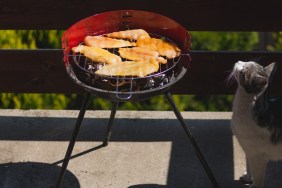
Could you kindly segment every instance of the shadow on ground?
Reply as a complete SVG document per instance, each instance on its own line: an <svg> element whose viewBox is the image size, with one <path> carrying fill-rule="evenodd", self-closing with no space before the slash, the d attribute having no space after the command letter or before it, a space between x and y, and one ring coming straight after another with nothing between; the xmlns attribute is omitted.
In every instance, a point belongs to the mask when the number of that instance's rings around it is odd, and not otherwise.
<svg viewBox="0 0 282 188"><path fill-rule="evenodd" d="M192 147L177 120L173 119L134 119L120 118L115 120L110 143L113 142L139 142L147 144L151 142L171 142L172 144L166 185L150 184L129 185L129 188L180 188L185 187L208 188L212 186L207 176L195 154ZM185 120L195 138L215 177L222 188L247 188L242 183L234 179L234 152L232 136L228 119L212 120L196 120ZM19 117L13 117L12 124L8 124L10 117L0 117L0 140L46 141L68 141L72 132L76 118L53 118ZM57 165L61 163L61 159L53 164L49 164L30 162L0 164L0 187L4 187L8 185L13 188L38 187L53 187L57 178L61 168ZM108 119L98 118L85 118L79 134L78 141L102 141ZM79 180L68 170L64 179L64 187L71 188L80 188ZM79 158L100 149L102 146L97 146L81 152L73 156L73 158ZM281 174L281 170L276 170L275 173Z"/></svg>
<svg viewBox="0 0 282 188"><path fill-rule="evenodd" d="M19 163L12 163L0 164L0 187L3 188L51 188L55 187L57 178L61 168L60 166L53 165L49 164L33 162L21 162ZM64 182L63 183L62 188L81 188L78 180L71 172L67 170L65 174Z"/></svg>

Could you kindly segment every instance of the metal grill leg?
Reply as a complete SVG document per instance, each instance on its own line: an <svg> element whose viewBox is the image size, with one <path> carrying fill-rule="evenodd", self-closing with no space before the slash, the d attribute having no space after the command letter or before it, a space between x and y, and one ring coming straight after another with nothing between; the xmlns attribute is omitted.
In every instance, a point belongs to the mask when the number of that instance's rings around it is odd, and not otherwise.
<svg viewBox="0 0 282 188"><path fill-rule="evenodd" d="M87 93L85 97L79 113L79 115L77 119L75 127L73 131L71 139L68 146L67 151L65 155L65 157L63 161L62 167L57 183L56 188L59 188L61 185L66 170L75 144L79 131L81 124L88 106L90 101L91 95L90 93Z"/></svg>
<svg viewBox="0 0 282 188"><path fill-rule="evenodd" d="M113 105L111 111L110 120L109 118L108 124L106 130L105 137L103 142L103 146L107 146L111 135L111 131L113 124L113 123L116 113L118 106L118 102L113 102Z"/></svg>
<svg viewBox="0 0 282 188"><path fill-rule="evenodd" d="M219 188L220 187L215 178L207 163L200 150L191 132L186 125L183 118L181 114L177 108L173 100L170 92L168 92L165 94L177 118L181 124L185 132L188 139L192 145L195 152L203 167L209 178L211 182L215 188Z"/></svg>

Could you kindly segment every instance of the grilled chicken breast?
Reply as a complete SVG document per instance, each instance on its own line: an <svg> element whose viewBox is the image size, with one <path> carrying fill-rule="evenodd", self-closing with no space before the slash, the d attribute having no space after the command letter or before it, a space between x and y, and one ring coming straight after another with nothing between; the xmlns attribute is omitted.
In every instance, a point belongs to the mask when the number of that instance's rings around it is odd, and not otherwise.
<svg viewBox="0 0 282 188"><path fill-rule="evenodd" d="M154 59L150 59L152 60L146 62L130 61L119 62L119 63L107 65L104 66L99 70L95 72L97 74L111 76L134 76L143 77L147 75L155 72L158 71L159 67L159 63Z"/></svg>
<svg viewBox="0 0 282 188"><path fill-rule="evenodd" d="M133 42L131 42L119 39L115 39L107 37L101 36L86 36L84 40L85 45L88 46L94 47L107 48L117 48L131 46L135 46L137 45Z"/></svg>
<svg viewBox="0 0 282 188"><path fill-rule="evenodd" d="M145 48L138 47L134 47L132 48L120 48L118 52L119 52L120 56L127 59L135 61L140 61L142 62L147 61L153 58L154 59L156 59L159 63L163 63L163 64L167 63L167 60L162 57L160 57L158 52L157 51L153 51Z"/></svg>
<svg viewBox="0 0 282 188"><path fill-rule="evenodd" d="M124 39L128 39L132 41L135 40L139 39L142 35L142 37L150 38L149 34L144 30L142 29L131 29L133 30L129 30L114 32L107 34L108 37Z"/></svg>
<svg viewBox="0 0 282 188"><path fill-rule="evenodd" d="M165 56L170 59L174 58L179 56L181 51L176 45L167 41L161 39L153 38L140 37L135 44L139 47L145 48L151 50L159 52L161 56Z"/></svg>
<svg viewBox="0 0 282 188"><path fill-rule="evenodd" d="M99 63L114 64L122 61L120 56L113 54L106 50L98 47L91 47L82 45L78 45L80 46L74 47L73 46L72 51L77 53L81 53L88 58L89 58L95 62Z"/></svg>

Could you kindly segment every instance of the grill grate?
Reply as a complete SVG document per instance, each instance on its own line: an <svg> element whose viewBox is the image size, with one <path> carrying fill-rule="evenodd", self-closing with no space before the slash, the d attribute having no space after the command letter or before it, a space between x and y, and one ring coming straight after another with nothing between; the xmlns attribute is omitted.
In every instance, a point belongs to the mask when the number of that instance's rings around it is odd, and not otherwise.
<svg viewBox="0 0 282 188"><path fill-rule="evenodd" d="M71 56L71 64L78 79L82 82L88 85L93 87L110 91L123 92L129 92L131 93L137 91L148 90L166 85L178 76L179 68L177 68L182 56L189 55L187 54L183 54L177 57L172 59L167 59L167 64L159 64L159 69L158 71L143 77L133 76L109 76L96 74L95 72L105 64L94 62L80 53L73 53L71 52L69 56ZM150 36L154 38L160 38L167 41L172 43L174 42L166 37L150 33ZM119 55L118 48L114 48L110 49L106 49L110 52L114 54ZM123 59L123 61L127 61L129 59Z"/></svg>

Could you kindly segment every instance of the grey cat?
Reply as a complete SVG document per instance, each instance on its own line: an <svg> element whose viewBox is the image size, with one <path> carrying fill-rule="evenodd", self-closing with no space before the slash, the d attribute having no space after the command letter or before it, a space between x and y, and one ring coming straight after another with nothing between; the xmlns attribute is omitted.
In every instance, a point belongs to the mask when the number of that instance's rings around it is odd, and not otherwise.
<svg viewBox="0 0 282 188"><path fill-rule="evenodd" d="M275 98L270 95L270 88L273 76L275 72L277 65L276 63L272 63L268 66L264 67L253 61L246 62L238 61L234 66L233 70L229 77L229 80L236 79L238 86L234 97L233 106L233 113L231 123L232 130L246 154L247 161L249 168L249 173L241 178L247 180L248 177L252 183L249 187L253 188L263 188L265 169L266 171L267 162L271 160L282 160L282 103L280 98Z"/></svg>

